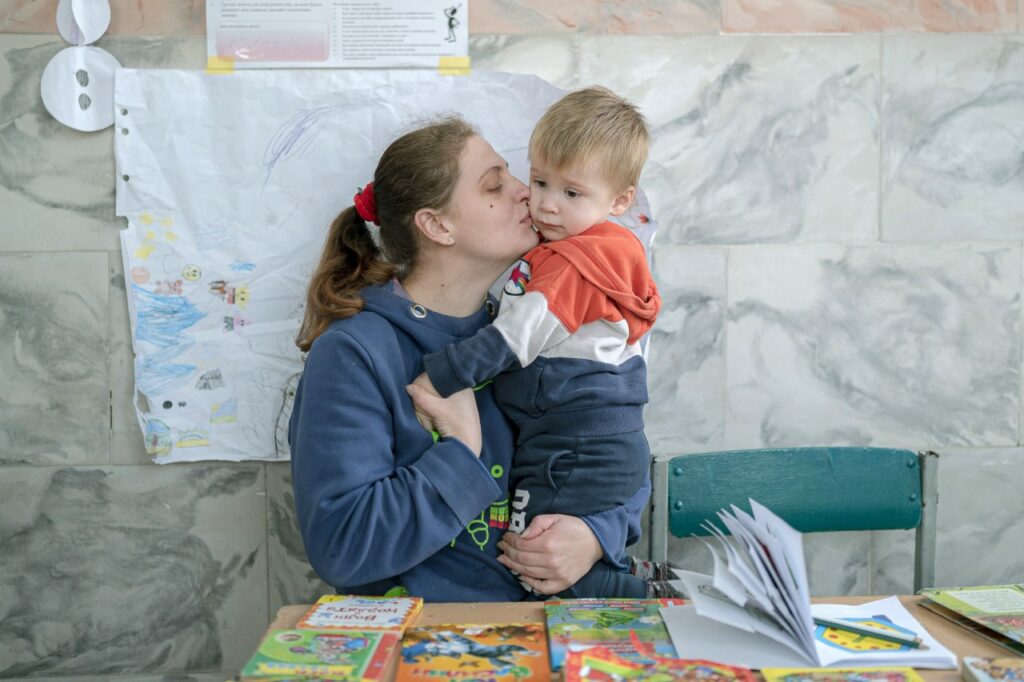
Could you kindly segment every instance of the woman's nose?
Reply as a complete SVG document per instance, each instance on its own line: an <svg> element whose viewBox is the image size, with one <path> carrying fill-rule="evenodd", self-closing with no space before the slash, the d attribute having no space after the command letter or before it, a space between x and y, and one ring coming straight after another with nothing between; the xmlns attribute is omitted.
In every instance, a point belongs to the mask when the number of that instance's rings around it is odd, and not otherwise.
<svg viewBox="0 0 1024 682"><path fill-rule="evenodd" d="M513 190L513 195L516 202L520 202L529 198L529 188L522 182L516 178L512 178L514 183Z"/></svg>

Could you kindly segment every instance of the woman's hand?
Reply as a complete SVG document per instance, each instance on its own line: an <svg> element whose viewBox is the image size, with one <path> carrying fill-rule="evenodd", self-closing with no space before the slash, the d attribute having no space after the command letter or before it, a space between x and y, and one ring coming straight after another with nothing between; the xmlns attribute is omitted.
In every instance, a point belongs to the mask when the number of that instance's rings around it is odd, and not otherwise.
<svg viewBox="0 0 1024 682"><path fill-rule="evenodd" d="M427 374L423 373L405 389L412 399L418 422L429 430L436 430L442 438L457 438L479 458L482 448L482 436L478 409L472 388L457 392L446 398L441 398L434 388Z"/></svg>
<svg viewBox="0 0 1024 682"><path fill-rule="evenodd" d="M505 554L498 556L498 561L520 575L521 579L542 594L556 594L575 584L604 555L601 546L590 527L578 517L558 514L536 516L522 534L506 533L498 544L498 548Z"/></svg>

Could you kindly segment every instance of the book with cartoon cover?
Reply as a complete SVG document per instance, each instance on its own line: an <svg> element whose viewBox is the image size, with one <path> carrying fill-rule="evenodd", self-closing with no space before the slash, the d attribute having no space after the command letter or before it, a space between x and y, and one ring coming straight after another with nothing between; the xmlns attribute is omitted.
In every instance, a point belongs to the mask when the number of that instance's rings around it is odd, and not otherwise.
<svg viewBox="0 0 1024 682"><path fill-rule="evenodd" d="M295 627L302 629L333 630L385 630L402 631L410 624L422 607L424 601L418 597L393 597L346 595L324 595L300 618Z"/></svg>
<svg viewBox="0 0 1024 682"><path fill-rule="evenodd" d="M528 680L532 682L545 682L550 679L546 638L543 625L538 623L512 623L508 624L457 624L425 626L409 628L403 638L396 682L408 682L427 679L486 680L495 682Z"/></svg>
<svg viewBox="0 0 1024 682"><path fill-rule="evenodd" d="M1018 584L1007 585L924 589L919 592L924 597L921 606L940 614L957 623L957 618L951 618L949 612L965 618L993 631L1019 645L1006 647L1019 653L1024 653L1024 585Z"/></svg>
<svg viewBox="0 0 1024 682"><path fill-rule="evenodd" d="M1024 682L1024 658L1016 657L990 658L966 657L963 659L962 676L966 682Z"/></svg>
<svg viewBox="0 0 1024 682"><path fill-rule="evenodd" d="M911 667L875 667L873 668L763 668L761 672L766 682L923 682L923 678Z"/></svg>
<svg viewBox="0 0 1024 682"><path fill-rule="evenodd" d="M547 601L545 607L551 657L552 671L563 667L568 650L600 646L626 658L641 658L653 656L675 657L675 650L659 613L660 607L685 603L678 599L580 599Z"/></svg>
<svg viewBox="0 0 1024 682"><path fill-rule="evenodd" d="M565 666L565 682L617 682L624 679L633 682L671 682L675 681L700 682L756 682L750 669L731 666L708 660L653 657L653 662L642 663L637 659L625 658L604 647L596 647L582 650L568 651Z"/></svg>
<svg viewBox="0 0 1024 682"><path fill-rule="evenodd" d="M269 631L254 656L248 662L241 673L243 677L279 678L286 677L313 677L354 682L381 680L399 644L399 635L393 632L371 631L320 631L304 629L282 629Z"/></svg>

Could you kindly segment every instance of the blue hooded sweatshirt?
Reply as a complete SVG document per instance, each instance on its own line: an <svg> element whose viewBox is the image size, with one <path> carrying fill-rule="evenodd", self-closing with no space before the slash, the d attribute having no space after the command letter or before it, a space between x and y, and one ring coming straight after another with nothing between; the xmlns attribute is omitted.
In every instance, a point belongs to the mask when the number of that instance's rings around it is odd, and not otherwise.
<svg viewBox="0 0 1024 682"><path fill-rule="evenodd" d="M423 356L465 339L492 321L497 302L492 298L472 316L456 318L421 309L399 293L394 283L363 289L364 311L334 323L312 344L297 391L289 431L292 474L298 520L309 561L321 578L343 593L381 594L398 585L429 601L519 601L527 596L516 578L498 562L496 544L508 528L508 476L515 444L512 426L496 405L489 384L475 392L485 442L479 459L458 439L435 440L417 421L405 387L423 372ZM649 483L626 505L584 518L605 550L605 560L639 537L639 519L650 493Z"/></svg>

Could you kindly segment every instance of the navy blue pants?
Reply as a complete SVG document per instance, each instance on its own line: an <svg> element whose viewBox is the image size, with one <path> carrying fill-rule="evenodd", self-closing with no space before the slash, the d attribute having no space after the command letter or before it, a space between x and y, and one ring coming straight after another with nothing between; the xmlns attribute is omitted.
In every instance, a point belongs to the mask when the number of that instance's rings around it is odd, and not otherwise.
<svg viewBox="0 0 1024 682"><path fill-rule="evenodd" d="M634 432L597 436L569 436L553 434L540 434L519 444L514 457L511 475L513 493L510 530L522 533L534 516L543 514L592 515L626 503L645 482L650 467L650 449L643 430ZM569 598L610 598L615 597L644 598L647 592L646 581L599 560L591 570L573 586L558 596ZM626 564L624 546L613 559Z"/></svg>

